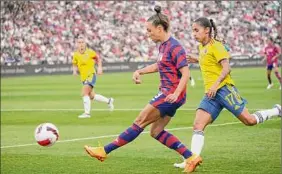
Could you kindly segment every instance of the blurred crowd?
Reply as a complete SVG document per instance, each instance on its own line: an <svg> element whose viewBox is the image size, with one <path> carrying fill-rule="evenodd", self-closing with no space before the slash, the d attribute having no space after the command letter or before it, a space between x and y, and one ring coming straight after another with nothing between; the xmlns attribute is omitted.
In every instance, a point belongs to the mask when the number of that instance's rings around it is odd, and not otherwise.
<svg viewBox="0 0 282 174"><path fill-rule="evenodd" d="M149 17L155 14L153 9L155 5L161 5L164 13L170 17L171 21L171 33L175 37L182 43L188 53L197 53L197 44L192 37L191 28L191 22L199 17L205 16L214 20L218 29L219 37L227 43L231 49L233 54L260 54L263 49L267 37L273 37L278 44L281 39L281 24L280 19L281 13L279 1L220 1L215 1L133 1L13 1L1 1L1 64L7 64L11 63L22 64L41 64L46 63L50 64L65 63L70 63L72 58L72 53L76 48L75 39L80 34L84 35L87 39L88 46L96 51L105 62L136 61L149 61L155 59L158 53L157 45L151 41L146 35L145 22Z"/></svg>

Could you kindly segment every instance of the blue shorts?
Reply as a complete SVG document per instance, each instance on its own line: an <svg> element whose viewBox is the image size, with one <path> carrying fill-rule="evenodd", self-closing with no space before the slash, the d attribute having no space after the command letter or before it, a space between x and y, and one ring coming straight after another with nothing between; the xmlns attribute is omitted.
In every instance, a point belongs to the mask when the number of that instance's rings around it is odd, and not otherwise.
<svg viewBox="0 0 282 174"><path fill-rule="evenodd" d="M154 106L155 108L159 109L161 116L162 117L167 116L165 115L172 117L174 116L178 108L184 104L186 98L181 99L179 102L171 103L166 102L163 100L167 97L161 92L160 92L155 96L154 96L152 100L151 99L150 104Z"/></svg>
<svg viewBox="0 0 282 174"><path fill-rule="evenodd" d="M273 64L269 64L271 65L267 65L267 70L272 70L273 68Z"/></svg>
<svg viewBox="0 0 282 174"><path fill-rule="evenodd" d="M273 64L268 64L267 66L267 70L271 70L275 67L279 67L277 63L275 62L271 63Z"/></svg>
<svg viewBox="0 0 282 174"><path fill-rule="evenodd" d="M82 81L83 86L84 85L88 85L92 87L92 89L95 85L96 81L96 74L92 74L88 76L86 80Z"/></svg>
<svg viewBox="0 0 282 174"><path fill-rule="evenodd" d="M240 96L238 91L235 86L230 85L226 85L218 89L218 90L215 97L211 99L209 98L205 95L200 104L198 108L204 110L210 114L211 114L213 122L215 119L216 121L216 119L224 107L234 115L234 116L238 117L242 112L246 105L247 101Z"/></svg>

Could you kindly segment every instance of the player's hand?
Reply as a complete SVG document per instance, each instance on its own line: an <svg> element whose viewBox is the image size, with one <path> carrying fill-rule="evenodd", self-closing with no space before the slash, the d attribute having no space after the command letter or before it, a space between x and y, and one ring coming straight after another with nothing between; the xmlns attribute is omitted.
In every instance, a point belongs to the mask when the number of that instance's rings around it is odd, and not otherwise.
<svg viewBox="0 0 282 174"><path fill-rule="evenodd" d="M103 73L103 71L101 67L98 67L97 72L98 75L102 75Z"/></svg>
<svg viewBox="0 0 282 174"><path fill-rule="evenodd" d="M214 98L216 94L219 84L218 82L215 82L208 91L207 96L209 98Z"/></svg>
<svg viewBox="0 0 282 174"><path fill-rule="evenodd" d="M178 95L177 95L173 93L174 94L170 94L167 96L166 97L164 101L169 103L173 103L177 101L178 97Z"/></svg>
<svg viewBox="0 0 282 174"><path fill-rule="evenodd" d="M78 75L77 71L73 71L73 75L75 76Z"/></svg>
<svg viewBox="0 0 282 174"><path fill-rule="evenodd" d="M187 55L186 54L186 59L188 62L189 63L198 63L198 59L196 58L191 57L193 56Z"/></svg>
<svg viewBox="0 0 282 174"><path fill-rule="evenodd" d="M141 82L141 76L139 72L137 71L136 70L133 74L132 79L135 83L136 84L141 84L142 80Z"/></svg>

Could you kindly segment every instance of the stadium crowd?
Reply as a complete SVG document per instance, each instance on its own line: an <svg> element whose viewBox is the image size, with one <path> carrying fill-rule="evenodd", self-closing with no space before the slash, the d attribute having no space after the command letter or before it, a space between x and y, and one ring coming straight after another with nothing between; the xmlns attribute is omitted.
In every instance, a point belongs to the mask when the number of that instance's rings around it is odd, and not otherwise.
<svg viewBox="0 0 282 174"><path fill-rule="evenodd" d="M1 1L1 64L16 62L17 64L70 63L72 58L72 53L75 48L75 38L80 34L86 35L89 46L97 52L106 62L129 61L149 61L155 58L157 54L156 44L149 40L146 36L146 30L144 24L148 17L154 14L153 7L160 4L164 9L164 13L169 15L172 20L171 32L184 46L188 53L197 51L197 45L192 37L191 28L191 22L199 17L204 16L214 19L218 29L219 37L227 42L231 49L233 54L260 54L263 48L266 38L271 36L280 42L281 35L280 10L278 1L176 1L175 2L163 1L159 2L155 1L19 1L13 2L5 1Z"/></svg>

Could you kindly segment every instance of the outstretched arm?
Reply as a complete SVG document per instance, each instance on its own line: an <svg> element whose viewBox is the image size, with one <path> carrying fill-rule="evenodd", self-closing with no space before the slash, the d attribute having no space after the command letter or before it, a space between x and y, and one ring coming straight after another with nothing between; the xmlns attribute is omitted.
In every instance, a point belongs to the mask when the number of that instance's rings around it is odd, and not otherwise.
<svg viewBox="0 0 282 174"><path fill-rule="evenodd" d="M133 78L132 76L133 82L134 80L136 84L140 84L141 83L141 79L140 76L146 74L157 72L158 72L158 68L157 63L155 63L153 64L148 66L141 69L137 70L133 73Z"/></svg>
<svg viewBox="0 0 282 174"><path fill-rule="evenodd" d="M188 63L198 63L199 62L198 59L198 57L197 59L195 55L186 55L186 60L187 58Z"/></svg>

